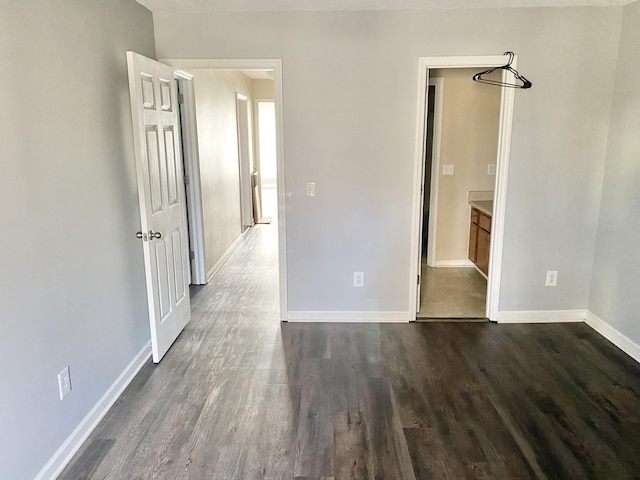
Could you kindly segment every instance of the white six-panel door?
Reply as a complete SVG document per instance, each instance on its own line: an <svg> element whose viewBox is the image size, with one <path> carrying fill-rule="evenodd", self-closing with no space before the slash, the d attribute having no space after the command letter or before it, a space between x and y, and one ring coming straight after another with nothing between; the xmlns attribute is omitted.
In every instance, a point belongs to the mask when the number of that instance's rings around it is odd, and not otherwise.
<svg viewBox="0 0 640 480"><path fill-rule="evenodd" d="M173 68L133 52L127 52L128 68L140 209L141 231L137 233L142 243L145 267L153 360L156 364L163 357L190 319L190 307L187 271L188 262L186 228L183 211L184 203L183 173L178 125L177 95Z"/></svg>

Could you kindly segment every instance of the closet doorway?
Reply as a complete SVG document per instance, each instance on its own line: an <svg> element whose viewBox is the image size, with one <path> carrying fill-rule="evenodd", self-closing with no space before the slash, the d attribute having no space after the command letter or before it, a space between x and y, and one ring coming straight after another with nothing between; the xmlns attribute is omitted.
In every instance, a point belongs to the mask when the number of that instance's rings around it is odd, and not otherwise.
<svg viewBox="0 0 640 480"><path fill-rule="evenodd" d="M505 56L485 57L426 57L420 59L416 146L414 224L412 277L418 280L416 289L411 292L411 300L419 319L421 310L420 299L423 288L430 288L437 282L432 277L430 286L425 285L429 280L423 271L423 265L428 269L451 274L455 269L474 274L476 280L483 281L482 275L478 276L473 262L478 249L477 238L473 236L472 202L492 201L490 220L491 241L486 246L488 255L486 269L486 303L482 317L497 321L500 280L508 166L514 94L513 90L475 84L471 79L475 70L504 65ZM471 161L475 156L473 147L460 158L460 151L485 143L481 136L473 140L473 132L479 125L473 125L458 133L446 158L441 151L442 145L438 135L438 128L443 129L447 122L442 107L443 100L438 98L447 90L447 81L443 80L438 90L438 80L430 82L430 77L444 77L445 70L457 72L457 76L467 78L475 87L495 88L497 134L492 137L493 151L482 155L473 168L464 167L465 154ZM478 176L478 171L483 171L485 177L490 177L491 185L482 184L476 191L473 182L453 189L453 179ZM436 298L442 300L452 293L442 287L448 282L441 283L441 288L436 288ZM455 219L450 211L442 212L447 203L457 205ZM464 316L451 310L440 316L448 318L459 318ZM463 111L453 115L453 119L466 117L467 113ZM465 104L464 93L457 93L461 106ZM433 121L429 119L430 104L433 109ZM438 102L440 106L442 118L438 119ZM453 231L458 233L453 237L445 235ZM429 91L434 98L430 103ZM423 242L423 225L426 238ZM472 69L465 72L458 69Z"/></svg>
<svg viewBox="0 0 640 480"><path fill-rule="evenodd" d="M420 302L417 319L485 319L489 248L488 244L494 191L500 108L500 89L488 87L471 80L477 69L471 68L435 69L429 71L429 89L427 97L422 244L421 281ZM472 209L481 205L488 220L482 222L482 236L478 236L478 218L473 222Z"/></svg>

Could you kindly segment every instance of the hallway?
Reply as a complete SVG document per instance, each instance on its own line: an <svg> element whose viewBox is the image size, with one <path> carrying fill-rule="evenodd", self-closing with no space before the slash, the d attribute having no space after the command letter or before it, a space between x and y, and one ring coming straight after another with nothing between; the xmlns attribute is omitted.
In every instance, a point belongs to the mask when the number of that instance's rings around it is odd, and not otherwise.
<svg viewBox="0 0 640 480"><path fill-rule="evenodd" d="M639 471L640 366L584 324L502 325L484 323L370 324L281 324L278 319L277 263L277 226L273 224L252 227L239 247L208 286L193 289L192 320L159 365L147 363L58 479L62 480L185 479L199 480L294 479L384 479L388 480L486 478L629 478Z"/></svg>

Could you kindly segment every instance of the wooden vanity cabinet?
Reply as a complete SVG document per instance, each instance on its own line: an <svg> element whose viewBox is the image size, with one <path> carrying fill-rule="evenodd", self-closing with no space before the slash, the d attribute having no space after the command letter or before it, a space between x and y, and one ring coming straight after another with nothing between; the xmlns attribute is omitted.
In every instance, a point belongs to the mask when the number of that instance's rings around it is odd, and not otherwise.
<svg viewBox="0 0 640 480"><path fill-rule="evenodd" d="M471 215L469 246L469 259L486 275L488 275L490 245L491 217L482 212L472 206Z"/></svg>

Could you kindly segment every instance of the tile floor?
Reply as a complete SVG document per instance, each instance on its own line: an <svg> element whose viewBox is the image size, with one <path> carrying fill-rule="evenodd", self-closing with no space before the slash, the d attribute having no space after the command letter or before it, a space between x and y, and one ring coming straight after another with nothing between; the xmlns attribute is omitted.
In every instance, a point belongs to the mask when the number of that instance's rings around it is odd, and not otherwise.
<svg viewBox="0 0 640 480"><path fill-rule="evenodd" d="M429 267L423 262L422 267L422 283L420 305L420 310L417 315L417 319L458 319L462 318L475 319L485 319L487 280L474 268L437 268Z"/></svg>

